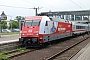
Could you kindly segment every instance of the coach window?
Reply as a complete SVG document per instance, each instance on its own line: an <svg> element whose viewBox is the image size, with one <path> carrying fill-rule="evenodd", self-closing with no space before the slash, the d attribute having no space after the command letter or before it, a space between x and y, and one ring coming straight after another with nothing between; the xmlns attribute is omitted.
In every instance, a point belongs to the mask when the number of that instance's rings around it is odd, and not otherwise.
<svg viewBox="0 0 90 60"><path fill-rule="evenodd" d="M85 29L85 26L82 26L82 29Z"/></svg>
<svg viewBox="0 0 90 60"><path fill-rule="evenodd" d="M79 26L76 26L76 29L79 29Z"/></svg>
<svg viewBox="0 0 90 60"><path fill-rule="evenodd" d="M48 22L47 20L45 26L48 26Z"/></svg>

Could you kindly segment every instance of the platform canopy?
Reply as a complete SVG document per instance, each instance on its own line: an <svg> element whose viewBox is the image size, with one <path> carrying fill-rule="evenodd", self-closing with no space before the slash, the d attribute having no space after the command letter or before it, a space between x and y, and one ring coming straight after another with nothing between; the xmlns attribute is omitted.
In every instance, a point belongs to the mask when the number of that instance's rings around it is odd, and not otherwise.
<svg viewBox="0 0 90 60"><path fill-rule="evenodd" d="M76 21L79 20L77 21L81 20L79 21L83 20L90 21L90 10L81 10L79 11L61 11L49 12L41 12L41 14L45 14L49 16L60 18L68 20Z"/></svg>
<svg viewBox="0 0 90 60"><path fill-rule="evenodd" d="M90 15L90 10L81 10L79 11L62 11L50 12L41 12L43 13L51 15L67 15L65 14L70 15Z"/></svg>

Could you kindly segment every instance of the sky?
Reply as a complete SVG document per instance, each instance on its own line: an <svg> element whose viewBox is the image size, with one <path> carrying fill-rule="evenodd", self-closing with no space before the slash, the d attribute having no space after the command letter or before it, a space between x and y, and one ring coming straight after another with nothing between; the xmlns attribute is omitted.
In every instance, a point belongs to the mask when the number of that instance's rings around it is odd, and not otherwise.
<svg viewBox="0 0 90 60"><path fill-rule="evenodd" d="M0 0L0 14L1 14L3 10L9 19L13 19L17 16L35 16L35 10L33 9L29 9L32 8L37 7L35 8L39 7L40 9L39 8L38 13L43 12L49 12L51 9L51 12L58 11L70 11L85 10L89 10L90 8L90 0ZM17 7L24 7L22 8L15 8ZM7 7L9 6L14 6L12 7Z"/></svg>

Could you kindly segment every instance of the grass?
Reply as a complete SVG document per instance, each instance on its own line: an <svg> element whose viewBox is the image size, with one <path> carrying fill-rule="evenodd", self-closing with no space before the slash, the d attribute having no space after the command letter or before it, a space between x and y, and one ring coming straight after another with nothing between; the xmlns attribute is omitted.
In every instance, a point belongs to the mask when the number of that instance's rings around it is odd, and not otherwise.
<svg viewBox="0 0 90 60"><path fill-rule="evenodd" d="M10 35L15 34L19 34L21 32L10 32L8 33L1 33L0 35Z"/></svg>
<svg viewBox="0 0 90 60"><path fill-rule="evenodd" d="M4 54L0 53L0 60L10 60L9 57Z"/></svg>
<svg viewBox="0 0 90 60"><path fill-rule="evenodd" d="M16 50L18 50L18 52L25 52L26 50L26 48L21 48Z"/></svg>
<svg viewBox="0 0 90 60"><path fill-rule="evenodd" d="M0 55L0 60L10 60L8 56L4 54L9 51L5 50L1 52Z"/></svg>
<svg viewBox="0 0 90 60"><path fill-rule="evenodd" d="M9 51L5 50L1 52L0 55L0 60L10 60L10 59L5 53ZM18 52L25 52L26 50L26 48L20 48L16 50L18 50Z"/></svg>
<svg viewBox="0 0 90 60"><path fill-rule="evenodd" d="M0 53L4 53L3 54L7 52L8 52L8 50L4 50Z"/></svg>

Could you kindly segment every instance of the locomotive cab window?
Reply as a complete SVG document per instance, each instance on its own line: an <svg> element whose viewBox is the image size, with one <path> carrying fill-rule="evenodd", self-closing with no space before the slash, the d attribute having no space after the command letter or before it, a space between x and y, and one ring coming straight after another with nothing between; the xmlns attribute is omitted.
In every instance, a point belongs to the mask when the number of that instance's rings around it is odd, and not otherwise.
<svg viewBox="0 0 90 60"><path fill-rule="evenodd" d="M40 20L26 20L24 24L24 26L39 26L40 24Z"/></svg>

